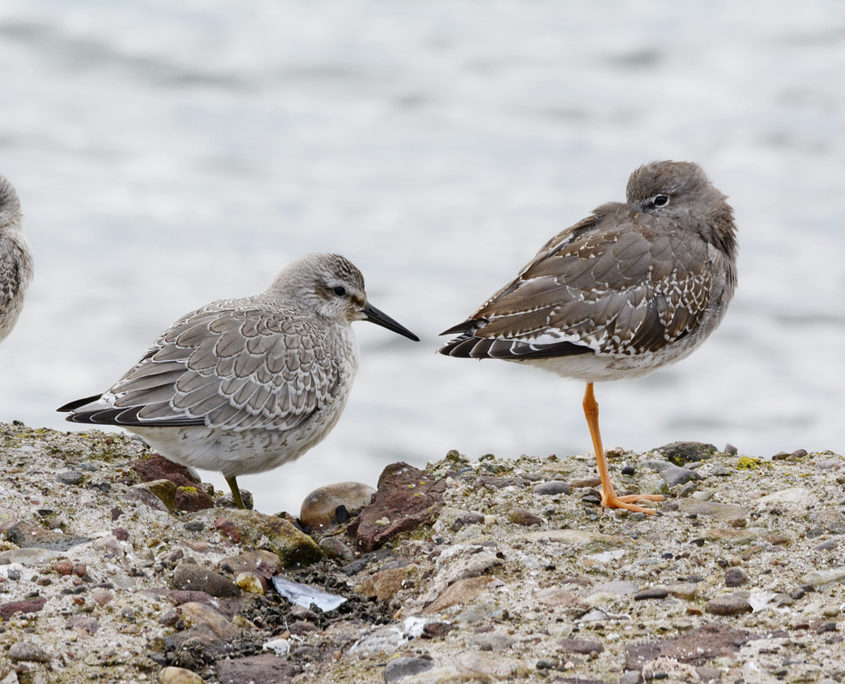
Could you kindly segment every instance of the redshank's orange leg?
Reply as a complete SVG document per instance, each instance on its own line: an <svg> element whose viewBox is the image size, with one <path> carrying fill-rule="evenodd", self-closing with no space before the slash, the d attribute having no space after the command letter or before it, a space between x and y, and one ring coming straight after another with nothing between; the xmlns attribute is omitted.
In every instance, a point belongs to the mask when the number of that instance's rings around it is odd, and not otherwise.
<svg viewBox="0 0 845 684"><path fill-rule="evenodd" d="M602 495L601 506L611 508L621 508L635 512L641 512L654 515L655 510L635 505L636 501L644 500L655 501L662 501L663 497L659 495L633 495L617 496L611 482L601 440L598 421L598 405L595 399L593 388L593 383L587 383L583 404L584 411L590 432L593 444L602 486Z"/></svg>

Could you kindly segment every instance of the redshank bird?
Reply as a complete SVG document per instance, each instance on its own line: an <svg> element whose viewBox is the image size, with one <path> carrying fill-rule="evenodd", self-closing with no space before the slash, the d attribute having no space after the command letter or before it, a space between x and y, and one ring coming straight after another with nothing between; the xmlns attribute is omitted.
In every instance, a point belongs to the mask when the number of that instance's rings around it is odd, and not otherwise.
<svg viewBox="0 0 845 684"><path fill-rule="evenodd" d="M29 245L22 231L22 216L20 203L13 186L4 176L0 174L0 341L7 337L14 328L23 307L25 295L33 273L33 261Z"/></svg>
<svg viewBox="0 0 845 684"><path fill-rule="evenodd" d="M361 319L371 322L418 342L418 337L368 302L362 273L348 260L337 254L311 254L286 266L264 293L244 298L216 301L183 316L164 332L135 365L105 393L66 404L57 410L71 413L66 420L77 423L118 425L137 433L166 458L182 465L223 472L237 507L245 507L235 478L239 475L267 471L295 459L322 440L336 424L345 407L358 366L358 346L350 324Z"/></svg>
<svg viewBox="0 0 845 684"><path fill-rule="evenodd" d="M712 333L722 319L737 285L734 211L696 163L661 161L642 165L628 179L625 203L607 203L594 210L591 215L550 239L516 277L485 302L470 318L442 333L458 335L438 351L447 356L502 359L530 365L587 383L583 404L601 479L603 506L653 514L654 510L636 504L641 500L660 501L662 496L634 494L618 497L611 482L602 445L593 386L595 382L638 377L688 356Z"/></svg>

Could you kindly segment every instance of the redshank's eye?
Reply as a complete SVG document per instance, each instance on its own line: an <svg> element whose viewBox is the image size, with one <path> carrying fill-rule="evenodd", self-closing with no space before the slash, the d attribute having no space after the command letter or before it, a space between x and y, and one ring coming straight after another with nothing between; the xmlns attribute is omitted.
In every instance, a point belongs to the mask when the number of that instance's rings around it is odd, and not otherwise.
<svg viewBox="0 0 845 684"><path fill-rule="evenodd" d="M659 207L666 206L669 202L669 197L663 194L659 194L654 197L653 202L654 206Z"/></svg>
<svg viewBox="0 0 845 684"><path fill-rule="evenodd" d="M333 288L333 293L339 297L342 297L346 295L346 289L342 286L337 286Z"/></svg>

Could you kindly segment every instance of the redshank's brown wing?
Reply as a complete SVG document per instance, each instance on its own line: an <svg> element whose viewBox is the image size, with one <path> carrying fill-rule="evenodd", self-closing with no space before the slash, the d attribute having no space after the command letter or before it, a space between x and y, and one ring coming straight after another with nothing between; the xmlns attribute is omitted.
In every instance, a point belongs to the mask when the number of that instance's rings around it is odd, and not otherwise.
<svg viewBox="0 0 845 684"><path fill-rule="evenodd" d="M594 214L551 239L513 281L501 289L467 320L443 333L459 335L439 351L447 355L478 358L535 359L586 353L613 355L635 355L654 352L683 338L697 326L710 303L711 282L710 249L707 243L687 231L671 230L665 219L634 210L630 205L613 203L598 208Z"/></svg>

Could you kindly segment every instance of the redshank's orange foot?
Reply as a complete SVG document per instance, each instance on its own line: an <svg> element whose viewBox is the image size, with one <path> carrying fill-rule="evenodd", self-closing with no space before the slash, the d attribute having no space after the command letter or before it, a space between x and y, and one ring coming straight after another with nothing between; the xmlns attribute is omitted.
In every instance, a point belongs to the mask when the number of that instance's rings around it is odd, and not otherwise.
<svg viewBox="0 0 845 684"><path fill-rule="evenodd" d="M601 503L602 506L608 508L620 508L634 512L639 512L653 515L657 512L654 509L638 506L635 502L643 500L659 502L664 500L664 497L660 495L646 495L638 494L618 496L614 493L609 497L603 493Z"/></svg>

